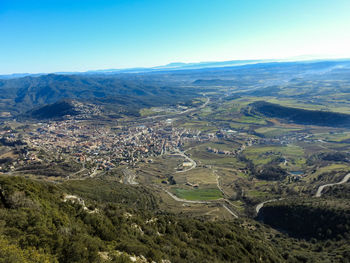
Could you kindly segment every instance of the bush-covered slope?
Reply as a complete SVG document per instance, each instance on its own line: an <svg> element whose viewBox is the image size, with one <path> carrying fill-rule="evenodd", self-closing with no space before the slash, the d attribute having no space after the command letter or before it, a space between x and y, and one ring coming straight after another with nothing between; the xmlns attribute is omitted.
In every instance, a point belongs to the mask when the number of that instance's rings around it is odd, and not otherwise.
<svg viewBox="0 0 350 263"><path fill-rule="evenodd" d="M345 199L334 199L314 198L307 200L302 200L298 199L292 200L286 200L268 203L260 210L258 217L265 223L273 227L286 231L292 236L305 238L328 239L345 239L350 240L350 201Z"/></svg>
<svg viewBox="0 0 350 263"><path fill-rule="evenodd" d="M346 183L346 184L330 186L325 188L322 193L322 196L326 197L330 197L342 199L346 199L350 200L350 183Z"/></svg>
<svg viewBox="0 0 350 263"><path fill-rule="evenodd" d="M0 179L1 192L0 213L0 255L7 260L1 262L46 262L78 262L129 262L128 257L122 258L118 251L126 252L130 255L144 256L149 260L153 260L159 262L163 259L168 259L172 262L281 262L282 259L273 247L263 242L264 238L261 234L246 230L240 227L239 222L206 222L174 216L157 211L154 199L149 192L141 187L136 188L115 183L106 183L99 180L78 181L60 186L33 181L18 177L2 177ZM71 193L77 190L84 198L84 204L70 196L64 203L64 195L67 190ZM104 189L107 194L102 195ZM94 184L96 188L92 189Z"/></svg>

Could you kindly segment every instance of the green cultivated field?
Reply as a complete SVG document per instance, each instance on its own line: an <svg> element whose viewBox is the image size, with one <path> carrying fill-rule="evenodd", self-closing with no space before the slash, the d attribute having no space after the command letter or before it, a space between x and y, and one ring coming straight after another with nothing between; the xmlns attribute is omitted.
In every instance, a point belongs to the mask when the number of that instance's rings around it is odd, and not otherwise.
<svg viewBox="0 0 350 263"><path fill-rule="evenodd" d="M295 128L291 128L273 127L263 127L255 130L257 133L262 134L266 137L268 137L281 136L281 135L293 132L300 130L301 129Z"/></svg>
<svg viewBox="0 0 350 263"><path fill-rule="evenodd" d="M341 132L337 133L332 133L334 134L328 133L316 134L310 138L318 138L326 141L333 142L341 142L350 139L350 133L348 132Z"/></svg>
<svg viewBox="0 0 350 263"><path fill-rule="evenodd" d="M175 190L175 194L180 198L190 200L200 200L204 201L211 200L216 200L222 198L222 194L221 193L218 189L190 189L192 190L186 189L182 189L178 188L176 189Z"/></svg>

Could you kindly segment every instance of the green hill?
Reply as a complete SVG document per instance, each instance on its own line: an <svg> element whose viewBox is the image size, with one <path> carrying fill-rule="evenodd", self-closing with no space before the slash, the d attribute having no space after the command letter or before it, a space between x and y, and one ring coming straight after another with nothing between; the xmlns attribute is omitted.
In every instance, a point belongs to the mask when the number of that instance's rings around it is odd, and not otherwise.
<svg viewBox="0 0 350 263"><path fill-rule="evenodd" d="M63 100L58 102L34 109L26 113L25 116L26 116L38 119L45 119L60 118L66 115L76 115L80 112L76 110L74 106L70 101L66 100Z"/></svg>
<svg viewBox="0 0 350 263"><path fill-rule="evenodd" d="M263 101L258 101L251 104L252 109L251 112L259 114L262 114L267 117L274 118L278 118L293 122L298 124L311 125L325 126L336 127L350 127L350 115L341 113L324 111L312 110L308 110L296 108L282 106L278 104L275 104Z"/></svg>
<svg viewBox="0 0 350 263"><path fill-rule="evenodd" d="M14 116L44 105L55 103L64 99L71 99L86 102L95 103L104 106L108 106L108 110L113 110L120 111L120 107L125 111L136 112L143 107L157 106L187 101L198 95L197 90L190 88L181 88L166 79L161 82L128 75L126 77L118 76L97 76L75 75L62 75L50 74L37 77L27 77L5 80L0 80L0 111L10 112Z"/></svg>

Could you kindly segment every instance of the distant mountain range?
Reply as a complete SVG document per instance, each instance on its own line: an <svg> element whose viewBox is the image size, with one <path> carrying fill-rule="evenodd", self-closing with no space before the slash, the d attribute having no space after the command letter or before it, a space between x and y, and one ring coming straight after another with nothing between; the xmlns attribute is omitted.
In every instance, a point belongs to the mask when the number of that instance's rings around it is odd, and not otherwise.
<svg viewBox="0 0 350 263"><path fill-rule="evenodd" d="M85 103L90 103L100 106L104 113L108 115L117 116L121 114L134 115L138 116L140 109L147 107L181 104L189 104L192 99L208 92L223 92L228 95L234 91L237 96L253 95L257 96L272 95L277 96L281 91L281 87L289 83L289 89L294 89L290 96L306 97L317 94L324 96L335 92L350 93L348 85L335 86L331 88L321 88L324 86L306 87L304 81L325 81L332 80L336 81L340 79L345 83L350 82L350 60L346 60L287 62L264 62L252 60L244 61L211 62L195 63L173 63L165 66L152 68L142 71L141 69L125 70L93 71L88 73L72 74L67 73L61 74L48 74L27 76L23 77L19 73L12 78L0 79L0 117L7 118L16 117L34 109L66 99L70 99ZM53 105L58 108L65 105ZM35 111L29 114L35 116ZM44 108L45 112L51 108ZM287 96L285 92L281 95Z"/></svg>
<svg viewBox="0 0 350 263"><path fill-rule="evenodd" d="M148 67L141 67L121 69L112 69L92 70L84 72L56 72L53 74L68 75L72 74L77 75L83 74L84 75L89 75L102 74L106 75L120 73L141 73L162 71L167 70L196 69L204 68L217 67L237 66L255 63L267 62L267 60L232 60L234 61L212 62L186 63L179 62L175 63L171 63L166 65L152 67L146 68ZM14 73L16 74L0 75L0 79L5 79L18 78L28 76L36 76L45 75L48 73L37 73L33 74L29 73Z"/></svg>
<svg viewBox="0 0 350 263"><path fill-rule="evenodd" d="M151 67L140 67L120 69L110 69L92 70L84 72L54 72L54 74L67 75L106 75L122 73L142 73L153 72L170 71L192 69L216 68L225 67L231 67L262 63L283 62L314 62L325 61L326 59L317 59L313 57L309 56L302 56L289 59L271 59L249 60L236 60L224 61L204 62L200 62L188 63L178 62L170 63L166 65ZM46 75L49 73L13 73L15 74L0 75L0 79L6 79L19 78L27 76L37 76ZM350 60L350 59L328 59L326 61L339 61Z"/></svg>

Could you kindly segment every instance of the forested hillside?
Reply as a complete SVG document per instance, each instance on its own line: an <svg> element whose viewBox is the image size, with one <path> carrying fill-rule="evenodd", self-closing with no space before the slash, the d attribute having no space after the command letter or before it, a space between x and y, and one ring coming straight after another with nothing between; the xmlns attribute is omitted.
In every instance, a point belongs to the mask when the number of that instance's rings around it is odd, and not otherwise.
<svg viewBox="0 0 350 263"><path fill-rule="evenodd" d="M263 242L264 238L261 234L243 229L238 222L202 222L198 220L184 218L158 211L155 199L150 192L141 187L136 188L119 184L115 182L104 182L99 180L98 184L93 180L69 182L60 186L30 180L18 177L0 177L1 195L0 258L7 260L3 262L129 262L129 256L134 255L159 262L163 259L168 259L173 262L282 262L278 251L268 244ZM65 193L79 192L84 198L84 202ZM89 190L98 185L93 192Z"/></svg>
<svg viewBox="0 0 350 263"><path fill-rule="evenodd" d="M292 236L304 238L329 239L341 239L350 240L350 202L345 199L315 199L305 199L285 200L269 203L264 206L259 213L259 217L265 223L288 232Z"/></svg>
<svg viewBox="0 0 350 263"><path fill-rule="evenodd" d="M259 101L252 104L252 112L263 114L265 116L273 118L279 118L299 124L310 125L326 126L337 127L350 127L350 115L341 113L331 112L312 110L308 110L296 108L282 106L277 104L270 103L262 101Z"/></svg>
<svg viewBox="0 0 350 263"><path fill-rule="evenodd" d="M110 110L120 111L120 107L125 111L138 112L138 109L145 107L157 106L167 104L171 104L188 100L194 97L198 93L193 89L176 87L172 82L160 82L149 80L139 79L135 79L131 76L127 78L116 77L76 75L60 75L50 74L37 77L28 77L5 80L0 80L0 111L6 111L10 112L14 115L28 111L35 107L53 103L63 99L75 99L80 101L91 102L101 105L107 105Z"/></svg>

